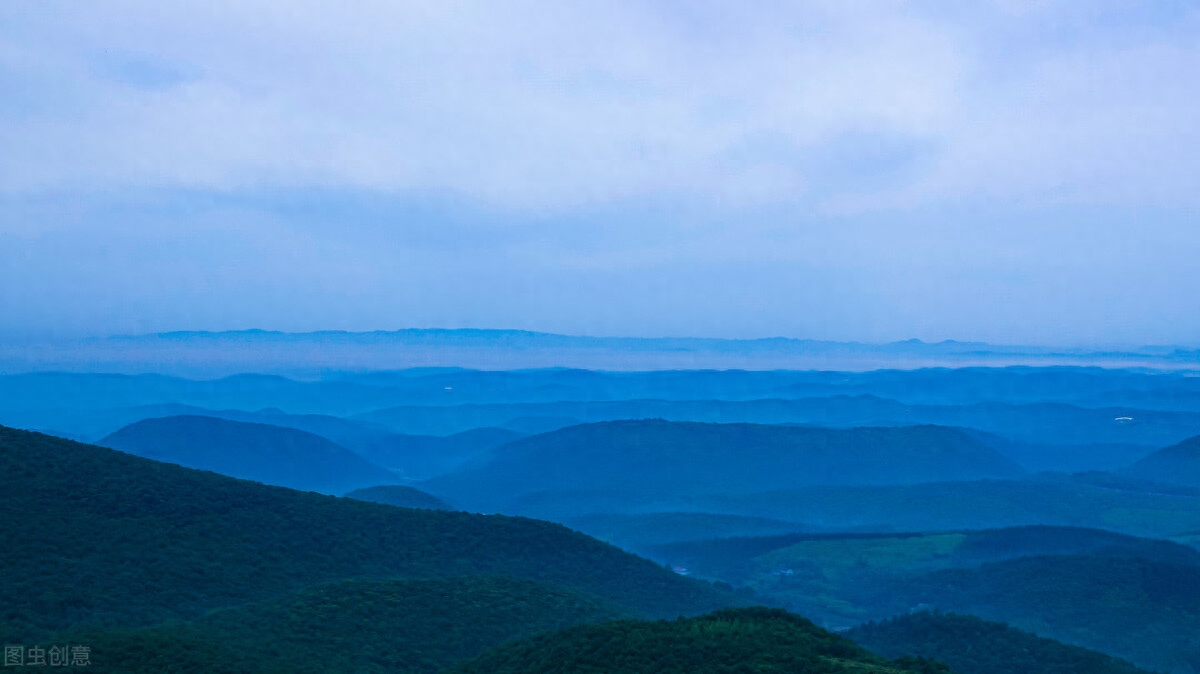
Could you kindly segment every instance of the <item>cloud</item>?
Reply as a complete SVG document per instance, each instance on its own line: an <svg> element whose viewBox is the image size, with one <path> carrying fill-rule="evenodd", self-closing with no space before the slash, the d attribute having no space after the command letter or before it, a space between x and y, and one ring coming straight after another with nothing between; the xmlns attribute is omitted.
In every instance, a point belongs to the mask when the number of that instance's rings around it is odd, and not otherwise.
<svg viewBox="0 0 1200 674"><path fill-rule="evenodd" d="M267 185L450 190L499 205L528 209L567 207L666 192L687 196L716 195L738 202L794 200L807 180L797 164L736 152L754 138L776 136L802 151L852 133L930 137L946 122L962 78L959 46L948 32L880 5L765 5L751 14L721 3L361 3L336 9L319 3L183 2L152 9L114 1L78 7L51 3L7 9L0 68L21 75L22 98L42 114L7 119L0 176L6 190L148 186L230 189ZM38 105L53 94L56 105Z"/></svg>
<svg viewBox="0 0 1200 674"><path fill-rule="evenodd" d="M1194 172L1199 86L1190 75L1200 64L1196 13L1135 11L1140 3L1105 3L1086 13L1067 3L996 3L965 11L943 3L761 3L749 8L720 3L573 2L569 3L364 2L338 7L306 2L181 2L155 7L112 1L76 6L52 2L4 7L0 71L16 99L4 107L0 182L6 190L164 186L228 190L259 186L451 191L500 206L537 211L665 193L755 203L811 199L841 208L886 208L966 196L1195 203L1185 175ZM851 169L829 148L862 148L882 138L889 148L922 148L922 162L896 182L876 181L897 159L889 149ZM748 151L761 138L775 138L792 150L782 161L772 149Z"/></svg>
<svg viewBox="0 0 1200 674"><path fill-rule="evenodd" d="M0 332L38 328L86 332L235 327L368 329L413 326L500 326L613 334L787 335L855 339L949 338L1009 341L1197 341L1200 337L1195 274L1200 101L1200 19L1190 4L1109 1L857 2L465 2L181 0L169 2L0 3Z"/></svg>

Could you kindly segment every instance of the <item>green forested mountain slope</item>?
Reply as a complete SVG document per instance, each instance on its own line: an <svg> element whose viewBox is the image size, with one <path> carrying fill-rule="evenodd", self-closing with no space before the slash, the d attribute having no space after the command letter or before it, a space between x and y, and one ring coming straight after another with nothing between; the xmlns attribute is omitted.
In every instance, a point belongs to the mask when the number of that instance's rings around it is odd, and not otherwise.
<svg viewBox="0 0 1200 674"><path fill-rule="evenodd" d="M1128 659L1144 668L1192 674L1200 665L1200 553L1187 546L1093 530L1052 527L1023 527L1010 529L916 534L804 534L673 544L647 550L652 559L689 568L693 574L751 588L760 597L803 614L826 626L840 628L926 608L972 614L1014 625L1042 636Z"/></svg>
<svg viewBox="0 0 1200 674"><path fill-rule="evenodd" d="M447 666L514 639L576 625L632 617L629 610L600 598L556 585L520 580L479 577L427 580L349 580L310 588L283 599L216 611L193 622L145 628L92 629L62 636L60 640L91 645L94 671L127 674L157 674L165 671L239 674L353 672L361 674L431 674Z"/></svg>
<svg viewBox="0 0 1200 674"><path fill-rule="evenodd" d="M877 587L860 587L863 597L850 596L854 602L876 606L883 615L904 612L914 606L977 615L986 619L1004 622L1038 635L1120 656L1142 667L1166 672L1189 673L1200 671L1200 566L1134 558L1093 555L1064 555L1024 558L986 564L976 569L948 569Z"/></svg>
<svg viewBox="0 0 1200 674"><path fill-rule="evenodd" d="M934 659L946 663L958 674L1148 674L1130 663L1090 650L1039 637L1007 625L965 615L919 612L876 623L868 623L844 634L871 651L891 657L918 656Z"/></svg>
<svg viewBox="0 0 1200 674"><path fill-rule="evenodd" d="M345 496L352 499L401 507L446 510L452 509L447 503L427 493L412 487L400 485L382 485L359 489L349 492Z"/></svg>
<svg viewBox="0 0 1200 674"><path fill-rule="evenodd" d="M567 672L610 673L701 674L739 672L827 674L852 673L866 674L937 673L950 671L935 663L915 661L894 662L871 654L849 640L819 628L804 618L776 609L753 608L721 611L695 618L653 622L631 621L575 627L501 647L449 670L458 674L546 674Z"/></svg>
<svg viewBox="0 0 1200 674"><path fill-rule="evenodd" d="M0 427L0 471L6 482L0 502L0 532L5 580L0 586L0 619L14 640L88 624L147 625L166 620L194 618L213 608L282 596L314 584L349 578L433 578L488 574L551 582L588 592L651 616L694 614L728 604L729 595L558 525L519 518L393 507L250 483L48 436Z"/></svg>

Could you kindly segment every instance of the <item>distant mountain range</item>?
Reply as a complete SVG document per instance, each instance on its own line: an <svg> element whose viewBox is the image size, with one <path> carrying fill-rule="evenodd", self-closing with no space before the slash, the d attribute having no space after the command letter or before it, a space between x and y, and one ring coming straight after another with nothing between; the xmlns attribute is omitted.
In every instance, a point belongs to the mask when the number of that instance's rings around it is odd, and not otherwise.
<svg viewBox="0 0 1200 674"><path fill-rule="evenodd" d="M428 368L389 372L327 372L314 381L245 373L208 381L153 375L50 373L0 375L0 423L92 442L141 419L192 414L295 428L317 434L365 455L376 449L435 441L401 436L445 436L486 427L530 435L581 423L644 418L720 423L803 424L839 427L930 424L977 429L1005 441L995 447L1030 470L1112 470L1129 464L1155 450L1200 433L1200 378L1181 373L1085 368L1039 368L1015 367L864 372L794 371L687 371L605 372L559 369L503 371ZM393 466L418 479L440 467Z"/></svg>
<svg viewBox="0 0 1200 674"><path fill-rule="evenodd" d="M860 370L948 365L1096 365L1177 369L1200 368L1200 349L1179 347L1147 347L1124 349L1054 348L948 341L932 343L915 340L876 344L786 338L742 339L606 337L572 336L513 330L451 329L405 329L396 331L291 333L251 330L225 332L181 332L69 340L44 340L0 345L0 373L45 370L76 370L126 372L153 372L209 376L249 371L311 374L331 370L382 370L429 366L455 366L494 369L561 367L619 370L710 368Z"/></svg>
<svg viewBox="0 0 1200 674"><path fill-rule="evenodd" d="M415 485L429 494L401 487L360 490L356 498L413 507L449 507L536 517L570 524L604 539L625 544L686 540L681 531L712 531L711 536L812 531L945 530L1037 524L1101 527L1134 535L1183 536L1200 529L1200 472L1192 456L1197 439L1161 451L1119 473L1029 474L1005 454L1010 445L986 434L949 427L915 426L836 428L630 420L584 424L530 436L491 427L445 437L393 435L332 418L247 413L246 418L299 419L307 426L326 426L351 443L351 448L294 428L191 415L140 420L110 435L101 444L142 456L269 484L340 495L378 485Z"/></svg>
<svg viewBox="0 0 1200 674"><path fill-rule="evenodd" d="M353 420L415 434L449 434L483 426L504 427L514 419L543 419L549 423L530 432L543 432L575 424L628 419L662 418L667 420L716 423L801 424L836 427L893 426L923 424L972 428L1020 442L1054 445L1106 443L1156 446L1160 447L1200 433L1200 413L1109 408L1085 408L1059 403L982 403L967 405L910 405L872 395L836 396L822 398L735 400L665 400L575 401L511 404L479 404L394 407L354 416Z"/></svg>
<svg viewBox="0 0 1200 674"><path fill-rule="evenodd" d="M597 514L645 517L652 514L683 513L735 516L791 523L794 531L939 531L1041 524L1103 528L1134 535L1170 537L1191 536L1200 530L1200 495L1196 490L1153 482L1122 481L1106 474L1073 476L1040 475L1014 480L982 480L902 485L837 485L813 486L753 494L697 494L685 496L626 489L539 491L509 501L501 512L570 523Z"/></svg>
<svg viewBox="0 0 1200 674"><path fill-rule="evenodd" d="M863 484L893 484L1019 477L1024 470L962 430L931 426L837 429L741 424L712 424L642 420L579 425L519 440L485 451L462 468L425 482L423 487L452 501L490 509L524 496L547 491L620 491L654 497L686 497L717 493L729 495L758 493L816 485Z"/></svg>

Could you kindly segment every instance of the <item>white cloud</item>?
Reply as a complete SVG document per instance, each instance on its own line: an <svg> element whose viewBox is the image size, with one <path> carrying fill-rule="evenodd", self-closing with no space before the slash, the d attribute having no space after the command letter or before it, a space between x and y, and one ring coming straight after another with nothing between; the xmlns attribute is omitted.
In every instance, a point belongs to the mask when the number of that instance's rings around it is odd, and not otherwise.
<svg viewBox="0 0 1200 674"><path fill-rule="evenodd" d="M794 198L803 181L794 168L751 156L727 163L727 154L753 137L771 133L802 150L848 130L934 136L951 120L963 74L956 39L936 25L873 5L763 6L747 14L728 5L616 3L360 3L347 8L315 3L176 3L154 6L103 1L82 7L48 3L9 17L2 66L70 93L45 114L5 120L0 179L7 190L163 185L223 189L261 185L353 186L380 189L444 189L505 206L552 208L667 192L769 201ZM140 86L95 64L113 54L188 72L173 86ZM34 106L44 91L28 83L21 97Z"/></svg>
<svg viewBox="0 0 1200 674"><path fill-rule="evenodd" d="M217 0L0 3L0 328L118 332L141 328L489 326L637 334L785 334L855 339L940 338L1051 341L1119 339L1194 343L1200 334L1195 275L1200 134L1200 20L1186 4L1052 0L758 3L696 2L266 2Z"/></svg>
<svg viewBox="0 0 1200 674"><path fill-rule="evenodd" d="M1064 3L997 2L997 11L894 3L758 4L742 8L720 3L361 2L349 6L302 2L46 3L6 7L0 60L15 101L4 108L0 182L6 190L159 186L229 189L262 186L316 186L448 190L505 207L550 209L654 194L711 195L735 203L792 200L814 182L831 209L877 208L967 196L1194 202L1186 176L1195 170L1198 59L1194 16L1162 17L1152 28L1114 33L1103 17L1129 8L1113 2L1088 15ZM866 189L814 180L824 167L804 157L844 134L892 135L934 150L900 185ZM728 160L749 138L779 138L792 148L791 165L745 153ZM111 63L122 59L143 65L118 77Z"/></svg>

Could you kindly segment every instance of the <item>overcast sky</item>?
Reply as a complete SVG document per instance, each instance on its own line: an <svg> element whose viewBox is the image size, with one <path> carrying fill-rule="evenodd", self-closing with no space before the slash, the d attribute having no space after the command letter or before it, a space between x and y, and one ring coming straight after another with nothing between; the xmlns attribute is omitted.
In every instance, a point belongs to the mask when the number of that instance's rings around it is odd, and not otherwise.
<svg viewBox="0 0 1200 674"><path fill-rule="evenodd" d="M1200 10L1191 1L824 2L330 2L226 0L147 2L13 0L0 4L0 336L91 335L184 329L374 330L407 327L498 327L599 335L785 336L866 341L961 339L1061 345L1200 343Z"/></svg>

